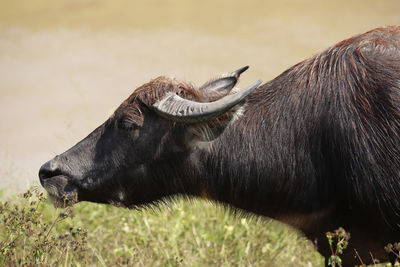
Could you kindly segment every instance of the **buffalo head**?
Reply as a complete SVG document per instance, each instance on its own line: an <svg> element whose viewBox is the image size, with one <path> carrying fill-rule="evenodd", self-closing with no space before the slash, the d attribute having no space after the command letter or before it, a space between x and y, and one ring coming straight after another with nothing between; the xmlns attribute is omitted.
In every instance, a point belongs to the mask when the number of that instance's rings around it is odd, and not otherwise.
<svg viewBox="0 0 400 267"><path fill-rule="evenodd" d="M208 143L217 137L241 111L245 97L255 89L262 81L259 81L245 89L231 93L240 75L249 67L243 67L236 71L208 82L199 88L183 82L164 77L159 77L140 87L126 100L121 104L110 118L85 138L70 149L47 162L40 168L39 174L40 182L57 204L71 204L77 201L88 201L127 206L138 206L156 201L175 194L191 194L194 189L188 189L186 185L193 184L191 172L197 161L190 158L195 150L206 147Z"/></svg>

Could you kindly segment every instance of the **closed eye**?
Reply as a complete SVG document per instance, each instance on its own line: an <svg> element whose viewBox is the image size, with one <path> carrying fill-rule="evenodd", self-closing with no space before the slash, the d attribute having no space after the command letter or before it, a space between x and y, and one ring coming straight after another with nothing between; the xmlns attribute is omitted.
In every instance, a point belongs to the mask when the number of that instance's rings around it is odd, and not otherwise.
<svg viewBox="0 0 400 267"><path fill-rule="evenodd" d="M128 131L132 131L138 129L139 127L136 123L126 120L120 120L118 123L118 128L122 130Z"/></svg>

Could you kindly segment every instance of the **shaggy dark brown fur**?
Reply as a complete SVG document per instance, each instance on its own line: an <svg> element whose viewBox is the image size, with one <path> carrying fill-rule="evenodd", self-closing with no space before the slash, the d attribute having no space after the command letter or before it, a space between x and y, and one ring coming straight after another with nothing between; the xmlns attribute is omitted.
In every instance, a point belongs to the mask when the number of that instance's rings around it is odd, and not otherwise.
<svg viewBox="0 0 400 267"><path fill-rule="evenodd" d="M368 252L373 250L375 257L383 257L383 247L386 243L400 240L400 68L400 27L394 26L374 30L346 40L311 58L294 66L275 79L257 89L247 100L247 108L243 117L219 138L207 166L211 171L209 178L211 194L224 202L231 203L244 209L283 220L302 229L311 240L318 239L320 251L325 255L329 254L324 235L326 231L342 226L352 233L351 246L347 251L347 263L352 262L353 248L357 248L364 259L369 258Z"/></svg>

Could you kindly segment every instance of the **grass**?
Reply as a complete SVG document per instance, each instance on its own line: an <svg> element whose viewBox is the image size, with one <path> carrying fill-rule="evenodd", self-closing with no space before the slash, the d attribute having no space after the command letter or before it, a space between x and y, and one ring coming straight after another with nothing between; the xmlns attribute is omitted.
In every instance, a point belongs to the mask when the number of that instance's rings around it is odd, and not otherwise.
<svg viewBox="0 0 400 267"><path fill-rule="evenodd" d="M39 194L25 193L24 197L16 197L12 202L0 201L0 266L30 266L34 265L47 266L323 266L323 258L315 252L310 242L294 230L282 224L264 219L235 217L222 209L208 202L197 200L188 201L178 200L168 207L163 207L159 210L150 210L138 211L89 203L80 203L71 208L57 210Z"/></svg>

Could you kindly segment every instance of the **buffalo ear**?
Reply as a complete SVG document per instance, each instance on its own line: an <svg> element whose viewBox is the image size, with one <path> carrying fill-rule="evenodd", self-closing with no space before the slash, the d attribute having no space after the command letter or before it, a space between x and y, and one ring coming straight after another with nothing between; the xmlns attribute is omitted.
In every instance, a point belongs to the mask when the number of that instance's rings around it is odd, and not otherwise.
<svg viewBox="0 0 400 267"><path fill-rule="evenodd" d="M219 78L213 79L207 82L198 89L201 91L206 101L214 101L230 93L230 92L234 87L238 81L240 75L250 67L245 66L237 70L228 74L223 75Z"/></svg>
<svg viewBox="0 0 400 267"><path fill-rule="evenodd" d="M192 148L199 147L207 142L212 141L223 133L226 128L234 121L243 114L244 110L243 103L242 103L235 106L228 111L216 118L215 119L204 122L188 125L186 127L186 143Z"/></svg>

